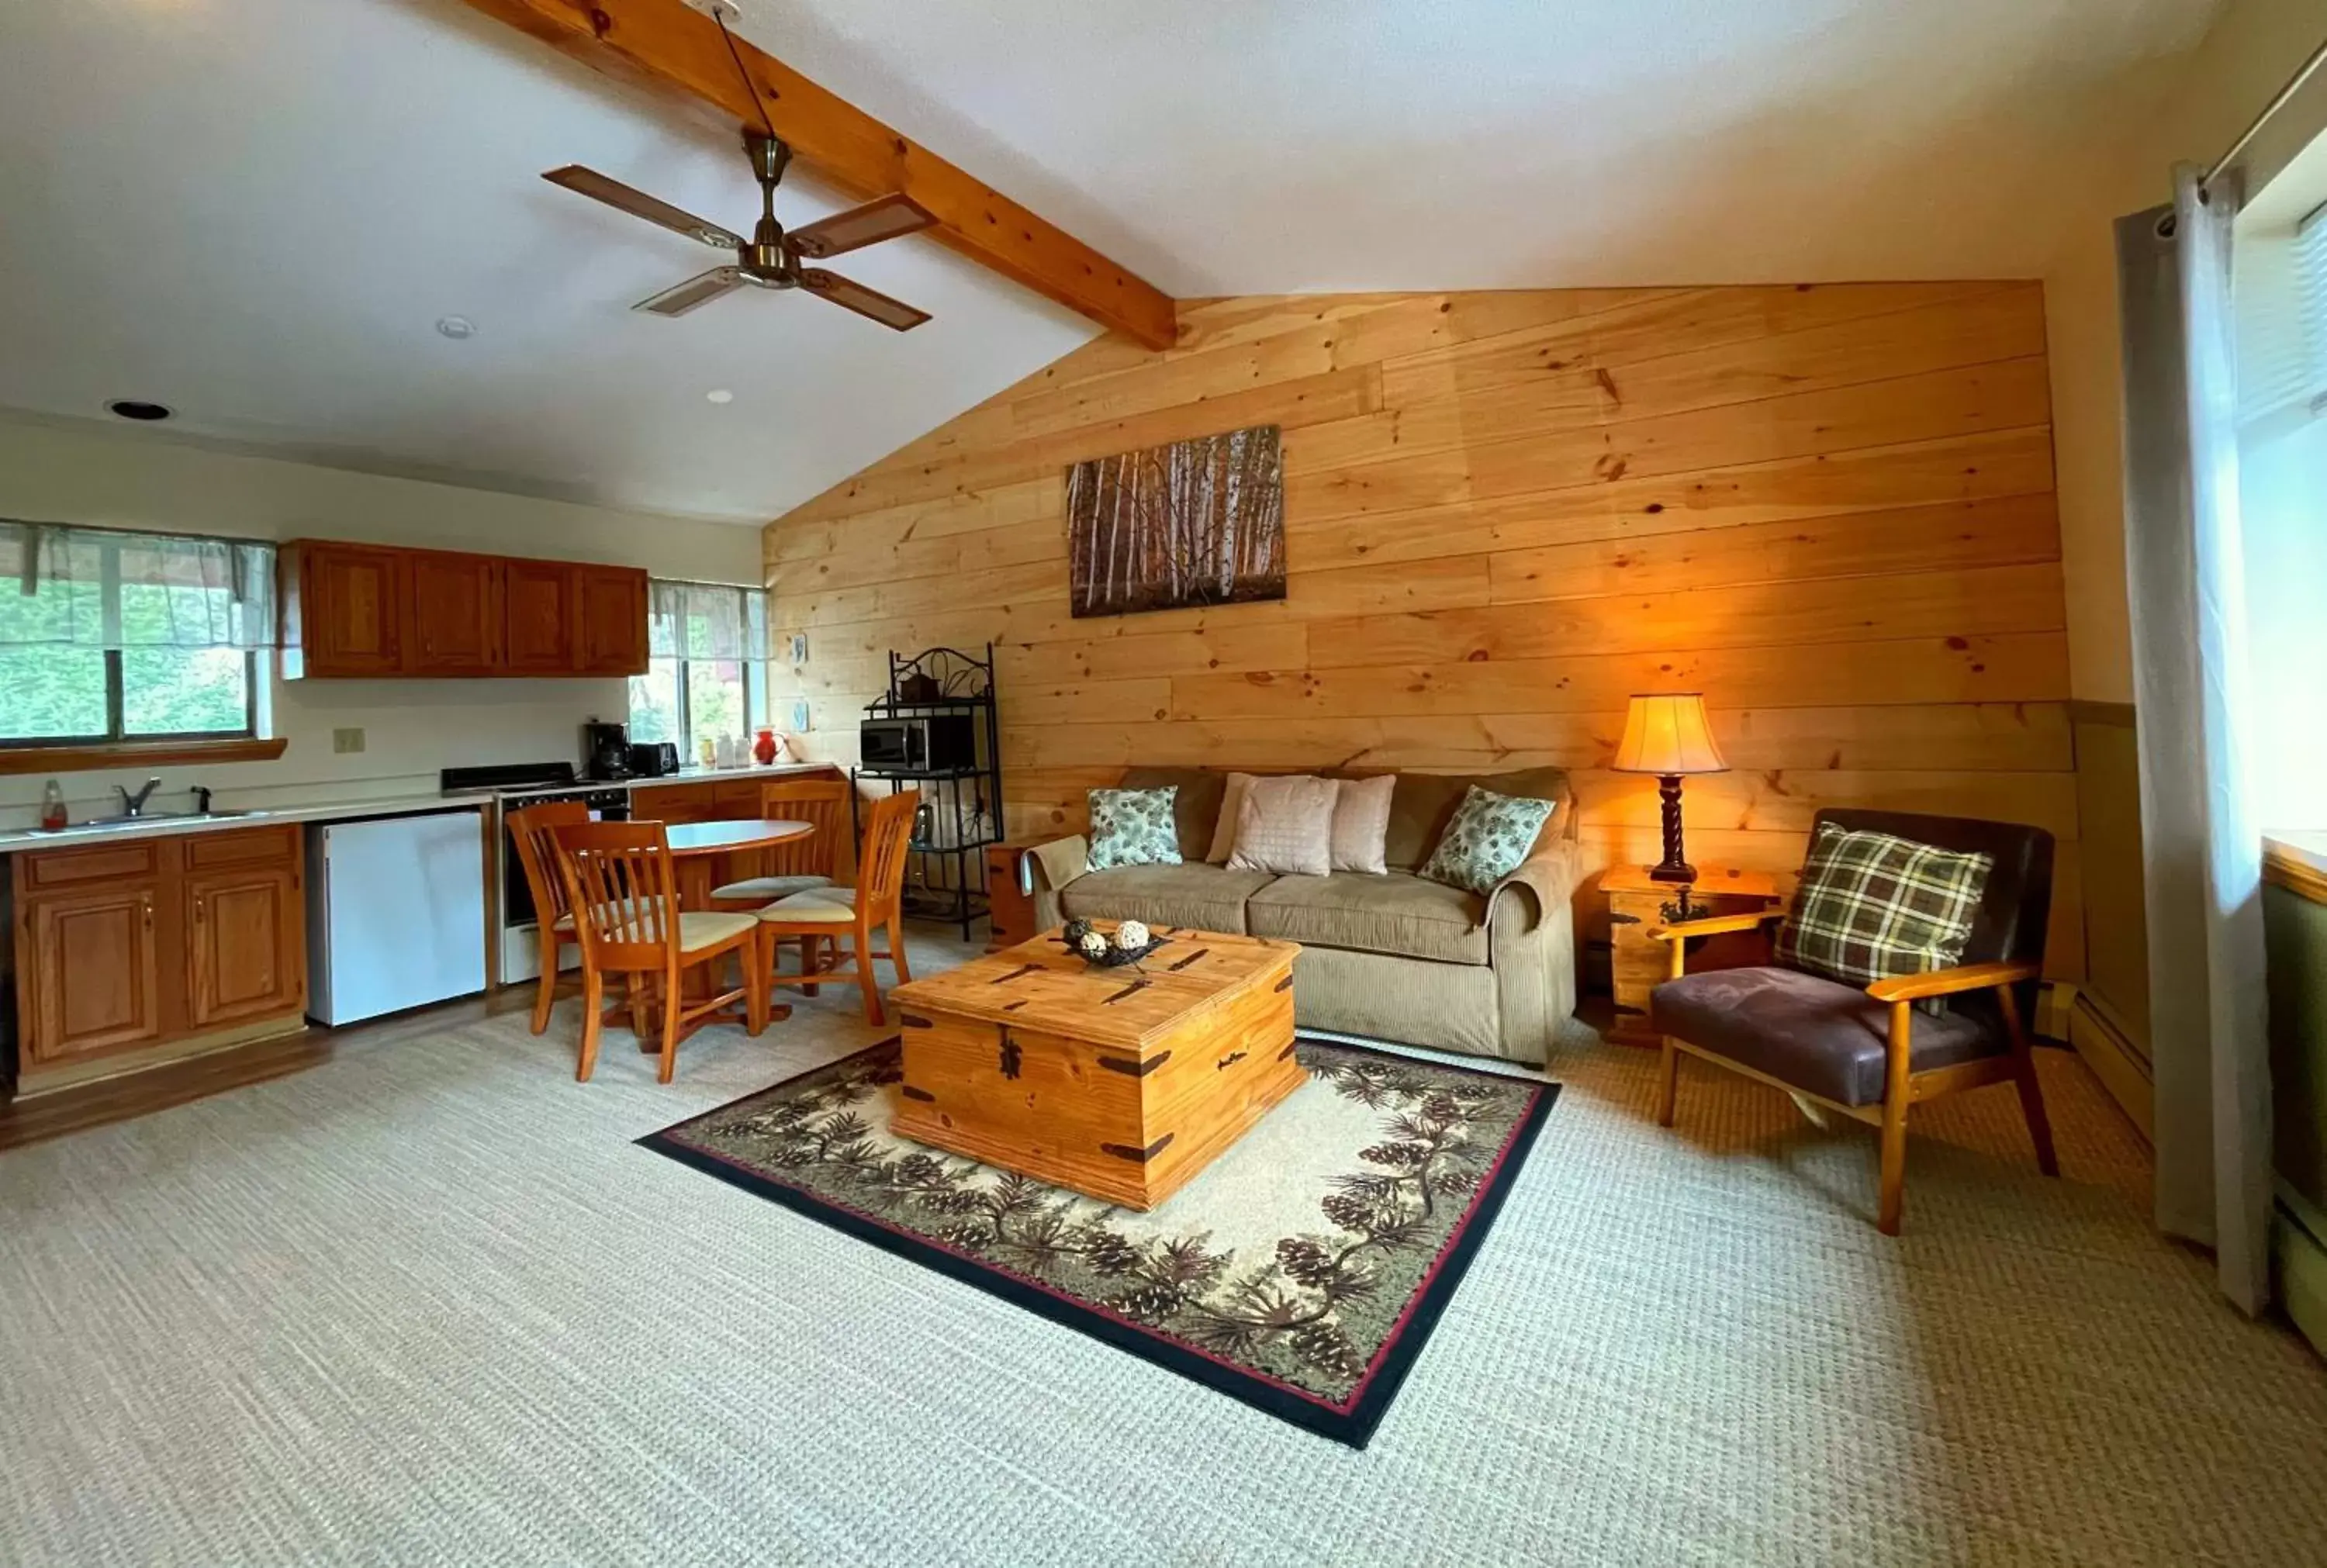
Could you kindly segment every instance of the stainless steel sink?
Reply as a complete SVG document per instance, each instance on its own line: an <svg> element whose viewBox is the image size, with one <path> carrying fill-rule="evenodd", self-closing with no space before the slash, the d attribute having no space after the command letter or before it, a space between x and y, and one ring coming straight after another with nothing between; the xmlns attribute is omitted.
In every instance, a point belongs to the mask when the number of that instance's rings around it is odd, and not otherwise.
<svg viewBox="0 0 2327 1568"><path fill-rule="evenodd" d="M232 819L251 814L246 809L214 808L207 811L192 812L153 811L136 816L116 815L88 818L70 825L64 831L127 827L141 825Z"/></svg>

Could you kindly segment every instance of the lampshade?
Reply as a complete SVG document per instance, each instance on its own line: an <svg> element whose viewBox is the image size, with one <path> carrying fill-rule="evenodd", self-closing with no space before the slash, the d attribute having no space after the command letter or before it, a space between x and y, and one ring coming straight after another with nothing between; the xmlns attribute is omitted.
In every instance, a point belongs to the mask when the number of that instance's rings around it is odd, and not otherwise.
<svg viewBox="0 0 2327 1568"><path fill-rule="evenodd" d="M1662 775L1700 774L1724 771L1727 768L1712 738L1702 696L1697 694L1632 695L1623 733L1612 765L1615 770Z"/></svg>

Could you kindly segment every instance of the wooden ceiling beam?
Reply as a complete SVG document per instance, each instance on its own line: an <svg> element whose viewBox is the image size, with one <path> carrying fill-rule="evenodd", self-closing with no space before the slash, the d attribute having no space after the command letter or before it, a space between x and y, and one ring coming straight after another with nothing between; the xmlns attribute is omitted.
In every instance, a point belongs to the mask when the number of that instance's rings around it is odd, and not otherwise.
<svg viewBox="0 0 2327 1568"><path fill-rule="evenodd" d="M1134 274L738 36L734 43L771 122L798 158L855 199L902 191L939 219L930 236L969 259L1154 350L1171 347L1176 335L1176 303ZM728 129L760 126L760 112L735 68L716 21L679 0L465 0L472 7L551 44L594 69L672 94Z"/></svg>

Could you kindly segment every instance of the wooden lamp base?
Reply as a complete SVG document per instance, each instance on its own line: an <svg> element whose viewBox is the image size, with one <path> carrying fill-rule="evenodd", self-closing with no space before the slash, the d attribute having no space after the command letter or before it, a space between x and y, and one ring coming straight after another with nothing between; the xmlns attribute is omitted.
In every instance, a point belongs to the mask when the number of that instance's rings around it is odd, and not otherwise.
<svg viewBox="0 0 2327 1568"><path fill-rule="evenodd" d="M1668 774L1659 776L1663 856L1662 862L1649 869L1648 875L1657 882L1687 884L1696 881L1697 871L1687 862L1684 854L1681 803L1681 775Z"/></svg>

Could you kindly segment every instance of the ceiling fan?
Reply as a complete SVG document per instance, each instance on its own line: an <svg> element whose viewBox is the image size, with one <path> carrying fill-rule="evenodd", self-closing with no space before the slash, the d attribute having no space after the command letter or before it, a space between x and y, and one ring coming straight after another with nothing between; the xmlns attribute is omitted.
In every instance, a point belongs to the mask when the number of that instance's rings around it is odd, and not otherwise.
<svg viewBox="0 0 2327 1568"><path fill-rule="evenodd" d="M902 332L930 320L929 313L816 266L805 265L931 227L938 219L902 193L892 193L787 232L774 216L775 192L791 156L790 146L771 132L746 130L743 139L762 197L762 212L749 240L584 166L568 165L543 174L554 183L719 249L734 251L735 259L638 303L633 308L668 317L680 316L746 285L779 291L798 288Z"/></svg>

